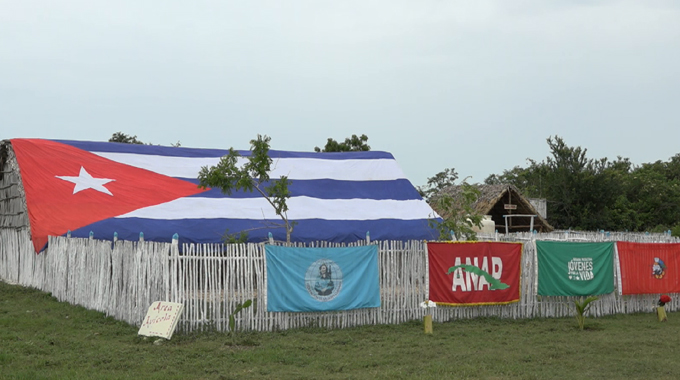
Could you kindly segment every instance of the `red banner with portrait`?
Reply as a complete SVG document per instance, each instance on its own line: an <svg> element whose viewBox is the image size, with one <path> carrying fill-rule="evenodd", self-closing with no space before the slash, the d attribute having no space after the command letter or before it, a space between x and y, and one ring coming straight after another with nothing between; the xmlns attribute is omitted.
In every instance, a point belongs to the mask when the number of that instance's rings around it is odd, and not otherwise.
<svg viewBox="0 0 680 380"><path fill-rule="evenodd" d="M490 242L455 242L451 243L431 242L427 244L429 268L429 299L439 304L459 306L506 304L519 301L520 295L520 286L522 247L522 243Z"/></svg>
<svg viewBox="0 0 680 380"><path fill-rule="evenodd" d="M620 289L622 295L639 294L680 293L680 243L639 243L618 241L617 246L620 269Z"/></svg>

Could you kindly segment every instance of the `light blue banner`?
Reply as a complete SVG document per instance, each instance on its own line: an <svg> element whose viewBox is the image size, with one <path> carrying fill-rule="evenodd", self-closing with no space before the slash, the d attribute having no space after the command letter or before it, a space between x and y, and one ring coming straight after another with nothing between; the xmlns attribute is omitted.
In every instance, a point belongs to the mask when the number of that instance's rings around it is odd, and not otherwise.
<svg viewBox="0 0 680 380"><path fill-rule="evenodd" d="M267 293L267 312L295 312L328 311L380 307L380 293L378 267L378 250L376 245L335 248L300 248L266 245Z"/></svg>

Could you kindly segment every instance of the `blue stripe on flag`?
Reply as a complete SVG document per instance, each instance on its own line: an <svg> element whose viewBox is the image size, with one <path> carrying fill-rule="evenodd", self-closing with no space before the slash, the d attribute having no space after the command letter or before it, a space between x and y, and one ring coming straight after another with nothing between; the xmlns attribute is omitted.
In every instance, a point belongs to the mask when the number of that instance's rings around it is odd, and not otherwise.
<svg viewBox="0 0 680 380"><path fill-rule="evenodd" d="M388 199L399 200L422 199L417 191L407 179L400 179L388 181L347 181L324 179L316 180L292 180L289 189L292 196L307 196L322 199L371 199L384 200ZM220 189L212 189L209 191L191 196L193 197L216 198L259 198L263 197L256 191L251 192L245 191L234 191L229 195L223 194ZM186 181L198 184L198 179L185 179ZM270 182L266 182L263 187L268 186Z"/></svg>
<svg viewBox="0 0 680 380"><path fill-rule="evenodd" d="M286 241L286 234L281 220L209 219L189 219L167 220L136 218L110 218L72 231L72 237L87 238L92 230L96 239L111 239L116 231L120 240L138 240L140 231L144 233L145 240L150 241L168 242L175 233L179 233L180 243L207 243L224 242L223 236L227 231L231 234L237 234L243 231L248 232L248 242L264 242L268 240L268 233L271 232L275 240ZM407 220L384 219L378 220L354 221L312 219L298 220L290 240L295 242L325 241L343 243L350 243L365 239L368 231L372 240L396 240L400 241L415 240L435 240L439 234L429 227L427 219Z"/></svg>
<svg viewBox="0 0 680 380"><path fill-rule="evenodd" d="M305 248L274 246L266 245L267 294L267 312L317 312L380 307L380 293L378 267L378 251L376 245L336 248Z"/></svg>

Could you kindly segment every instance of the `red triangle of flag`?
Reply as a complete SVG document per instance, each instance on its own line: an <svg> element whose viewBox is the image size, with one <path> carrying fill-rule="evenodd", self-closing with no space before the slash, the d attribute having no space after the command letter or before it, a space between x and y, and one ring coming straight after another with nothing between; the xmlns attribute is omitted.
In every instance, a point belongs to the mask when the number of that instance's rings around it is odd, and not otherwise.
<svg viewBox="0 0 680 380"><path fill-rule="evenodd" d="M113 161L72 146L53 141L37 139L12 139L12 145L17 159L25 193L33 242L37 253L45 247L48 235L58 236L98 221L127 213L140 208L156 205L205 191L192 183Z"/></svg>

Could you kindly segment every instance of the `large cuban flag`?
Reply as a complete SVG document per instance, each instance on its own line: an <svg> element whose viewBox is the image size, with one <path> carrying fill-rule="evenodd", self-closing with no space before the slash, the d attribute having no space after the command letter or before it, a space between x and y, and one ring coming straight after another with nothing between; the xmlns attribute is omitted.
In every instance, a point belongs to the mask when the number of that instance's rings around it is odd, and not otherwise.
<svg viewBox="0 0 680 380"><path fill-rule="evenodd" d="M73 237L88 237L91 231L98 239L112 239L115 232L123 240L137 240L141 231L147 241L170 241L175 232L180 235L180 242L203 243L222 242L226 231L232 234L246 231L250 241L263 242L271 231L276 240L285 240L285 230L273 209L257 192L236 192L228 196L217 189L199 189L197 177L201 167L215 165L228 150L181 148L117 143L31 139L12 139L11 143L17 160L25 192L32 237L37 252L45 248L48 235L61 236L71 231ZM436 237L426 220L437 216L404 175L391 154L386 152L308 153L270 150L273 161L271 179L286 175L291 180L288 218L297 223L291 237L293 241L317 241L350 242L365 238L367 231L374 240L432 239ZM238 151L241 155L248 156L250 151Z"/></svg>

